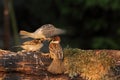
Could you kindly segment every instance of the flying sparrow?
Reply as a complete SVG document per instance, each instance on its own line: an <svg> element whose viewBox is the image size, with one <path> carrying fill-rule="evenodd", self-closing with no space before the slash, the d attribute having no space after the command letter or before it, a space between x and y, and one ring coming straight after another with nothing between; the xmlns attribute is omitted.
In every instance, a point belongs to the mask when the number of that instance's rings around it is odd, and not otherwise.
<svg viewBox="0 0 120 80"><path fill-rule="evenodd" d="M28 37L36 39L45 39L46 41L46 39L56 35L63 34L65 33L65 31L59 28L56 28L54 25L50 24L46 24L44 25L39 28L34 32L29 32L22 30L20 31L20 35L22 35L22 38L28 38Z"/></svg>
<svg viewBox="0 0 120 80"><path fill-rule="evenodd" d="M39 39L34 39L36 40L27 41L23 43L20 47L22 48L26 51L39 51L40 49L43 45L41 40Z"/></svg>
<svg viewBox="0 0 120 80"><path fill-rule="evenodd" d="M60 44L60 37L58 36L56 36L52 38L52 40L49 45L49 50L50 54L49 52L51 58L53 59L52 63L50 65L47 70L50 72L54 74L60 74L64 72L63 58L63 52L62 48Z"/></svg>

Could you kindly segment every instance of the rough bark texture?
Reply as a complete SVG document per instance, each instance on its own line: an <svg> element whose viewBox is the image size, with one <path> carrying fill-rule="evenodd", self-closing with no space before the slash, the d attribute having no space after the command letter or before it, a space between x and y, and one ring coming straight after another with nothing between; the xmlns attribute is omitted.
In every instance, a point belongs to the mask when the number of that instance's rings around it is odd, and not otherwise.
<svg viewBox="0 0 120 80"><path fill-rule="evenodd" d="M33 80L33 78L34 76L34 79L39 80L56 80L54 79L61 80L69 80L68 73L67 75L63 74L58 74L60 75L54 74L52 74L48 71L47 70L48 66L49 68L51 63L52 63L52 59L47 55L41 55L45 53L37 52L23 52L21 51L17 52L13 52L5 50L0 50L0 72L1 78L5 79L11 77L11 76L13 73L14 71L15 76L21 79L21 80L28 79ZM96 55L99 54L103 53L104 52L109 54L112 58L116 60L116 66L120 66L120 51L118 50L93 50L93 53L94 51ZM73 79L77 80L83 80L79 75ZM90 51L88 50L84 50L88 52ZM30 74L30 75L23 75L25 74ZM22 73L24 74L19 74ZM48 52L47 54L49 54ZM31 75L33 76L29 76ZM66 59L66 56L65 57ZM11 73L12 71L12 74Z"/></svg>
<svg viewBox="0 0 120 80"><path fill-rule="evenodd" d="M17 52L17 53L9 51L1 50L0 51L0 71L10 72L13 71L23 72L27 74L37 74L37 75L41 74L41 71L46 70L47 66L49 66L52 60L49 56L44 56L40 54L42 53L38 52Z"/></svg>

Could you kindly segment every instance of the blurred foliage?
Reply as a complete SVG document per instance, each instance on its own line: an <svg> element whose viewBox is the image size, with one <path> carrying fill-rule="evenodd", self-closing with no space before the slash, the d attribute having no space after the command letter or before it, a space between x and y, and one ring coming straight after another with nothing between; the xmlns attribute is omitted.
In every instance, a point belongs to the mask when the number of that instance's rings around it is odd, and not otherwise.
<svg viewBox="0 0 120 80"><path fill-rule="evenodd" d="M102 48L107 48L105 47L110 46L108 47L112 49L114 46L114 48L118 48L120 46L116 43L115 42L113 39L109 38L108 38L97 37L93 39L92 47L95 48L99 49L99 46L102 46ZM97 43L97 44L96 45L96 43Z"/></svg>
<svg viewBox="0 0 120 80"><path fill-rule="evenodd" d="M14 37L14 45L19 45L19 41L18 28L16 19L14 11L13 0L12 0L8 2L9 6L9 14L11 21L12 29Z"/></svg>
<svg viewBox="0 0 120 80"><path fill-rule="evenodd" d="M48 23L54 24L55 26L59 27L64 28L67 30L67 34L63 36L62 41L64 46L68 45L72 47L75 47L87 49L91 48L94 49L98 48L100 49L104 48L111 49L119 49L120 41L120 17L120 0L48 0L30 0L28 1L24 1L23 6L22 4L23 13L19 14L20 15L25 15L21 17L18 17L18 18L20 26L20 29L24 29L29 31L33 31L39 27L41 27L37 25L42 25ZM32 27L24 27L27 25L25 24ZM18 11L17 9L16 12Z"/></svg>

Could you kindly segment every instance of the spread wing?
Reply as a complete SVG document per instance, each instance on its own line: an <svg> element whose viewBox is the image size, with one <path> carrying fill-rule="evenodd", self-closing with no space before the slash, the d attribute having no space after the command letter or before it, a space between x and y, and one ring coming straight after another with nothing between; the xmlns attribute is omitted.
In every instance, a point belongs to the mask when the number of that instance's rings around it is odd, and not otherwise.
<svg viewBox="0 0 120 80"><path fill-rule="evenodd" d="M35 31L35 33L39 33L48 32L53 29L54 29L54 26L50 24L46 24L42 26Z"/></svg>
<svg viewBox="0 0 120 80"><path fill-rule="evenodd" d="M37 33L41 34L41 33L47 37L47 38L57 35L66 33L64 32L66 31L58 28L56 28L51 24L46 24L40 27L40 28L35 31L35 33Z"/></svg>
<svg viewBox="0 0 120 80"><path fill-rule="evenodd" d="M51 29L44 31L43 30L43 34L47 37L51 37L57 35L63 34L65 32L63 30L56 28L52 29Z"/></svg>

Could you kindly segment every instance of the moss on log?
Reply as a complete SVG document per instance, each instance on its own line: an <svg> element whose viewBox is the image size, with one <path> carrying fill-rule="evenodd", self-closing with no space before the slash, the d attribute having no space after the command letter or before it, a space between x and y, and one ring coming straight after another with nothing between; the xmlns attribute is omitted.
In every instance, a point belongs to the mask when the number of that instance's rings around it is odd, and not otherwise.
<svg viewBox="0 0 120 80"><path fill-rule="evenodd" d="M120 51L118 50L88 50L74 49L70 48L68 49L64 49L64 63L66 70L65 74L66 73L71 77L75 77L73 76L79 75L83 78L87 80L117 80L118 77L120 80L120 71L118 75L113 74L115 72L111 70L111 68L115 68L113 67L120 65L117 63L120 59ZM112 76L114 75L114 77Z"/></svg>

